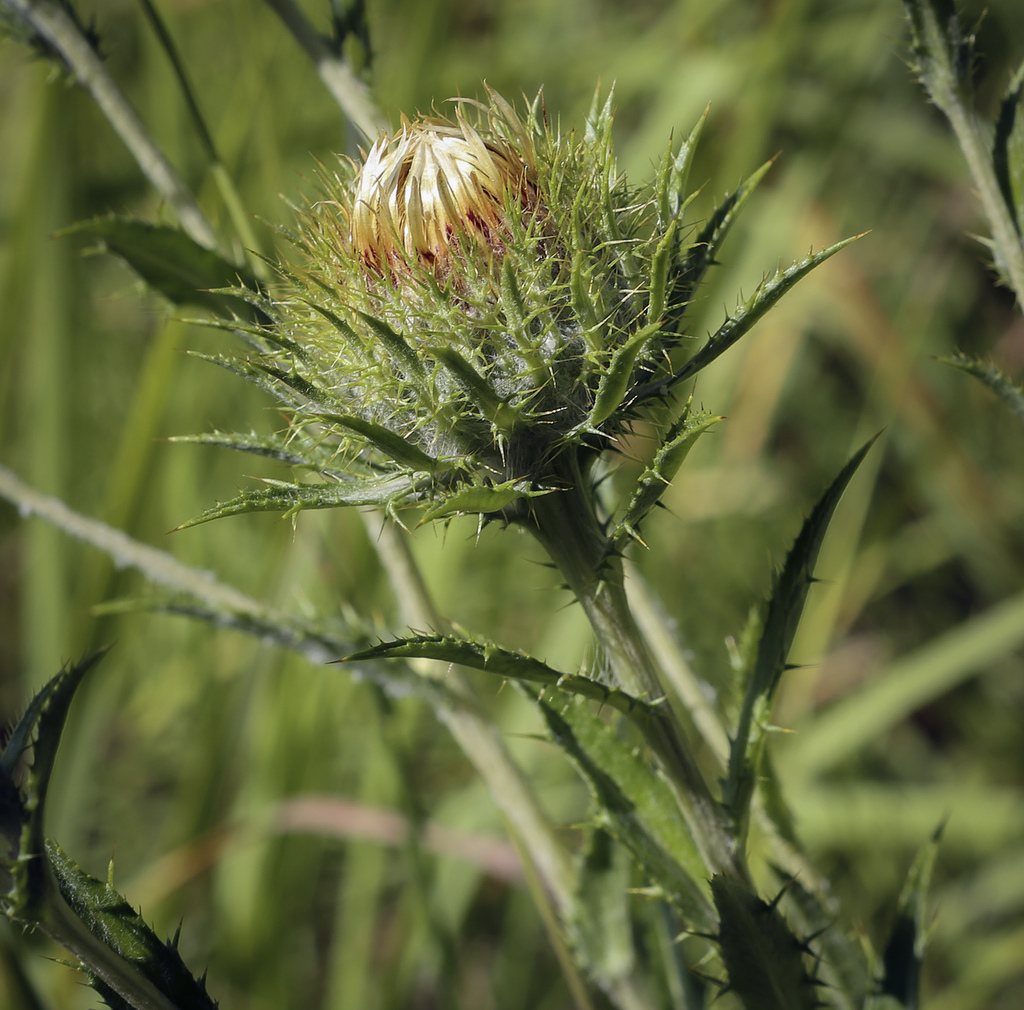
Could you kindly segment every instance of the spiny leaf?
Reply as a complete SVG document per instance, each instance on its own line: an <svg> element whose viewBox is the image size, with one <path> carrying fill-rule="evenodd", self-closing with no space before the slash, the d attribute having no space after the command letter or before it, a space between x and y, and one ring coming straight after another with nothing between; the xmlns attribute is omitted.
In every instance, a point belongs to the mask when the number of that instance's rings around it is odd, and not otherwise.
<svg viewBox="0 0 1024 1010"><path fill-rule="evenodd" d="M259 367L251 360L228 356L188 351L188 356L214 364L246 380L288 406L297 407L304 405L304 398L297 397L291 387L287 384L271 378L270 373L264 368Z"/></svg>
<svg viewBox="0 0 1024 1010"><path fill-rule="evenodd" d="M464 514L486 514L500 511L518 501L549 493L549 489L532 490L526 481L515 478L508 481L495 484L474 484L465 486L447 495L425 511L421 521L421 525L443 517Z"/></svg>
<svg viewBox="0 0 1024 1010"><path fill-rule="evenodd" d="M174 945L161 941L141 917L111 885L87 874L52 841L46 843L46 854L64 900L90 932L155 986L174 1006L189 1010L216 1010L217 1004L207 993L204 982L195 978L186 967ZM101 997L113 1008L132 1010L132 1006L91 970L88 964L82 963L82 968Z"/></svg>
<svg viewBox="0 0 1024 1010"><path fill-rule="evenodd" d="M834 901L826 906L825 900L803 886L800 879L789 877L782 871L776 870L780 877L786 879L785 894L788 907L793 910L792 916L799 924L799 928L804 935L813 935L821 961L816 973L821 975L823 982L831 986L830 993L844 997L842 1002L837 1001L837 1007L847 1010L864 1007L868 994L877 987L870 970L864 947L865 939L849 937L837 922Z"/></svg>
<svg viewBox="0 0 1024 1010"><path fill-rule="evenodd" d="M591 426L596 428L611 416L622 403L633 376L634 363L646 345L656 337L660 329L661 323L656 321L643 327L629 337L614 353L599 383L593 406L588 419Z"/></svg>
<svg viewBox="0 0 1024 1010"><path fill-rule="evenodd" d="M639 538L638 530L640 524L665 493L698 437L721 418L704 412L691 413L688 408L682 419L671 428L651 463L638 478L622 519L611 540L617 549L621 550L630 537Z"/></svg>
<svg viewBox="0 0 1024 1010"><path fill-rule="evenodd" d="M522 653L504 649L493 644L447 635L416 636L384 643L346 657L345 662L395 657L432 659L457 664L492 673L518 681L552 687L599 702L641 721L653 715L654 707L620 690L583 676L561 673L541 661Z"/></svg>
<svg viewBox="0 0 1024 1010"><path fill-rule="evenodd" d="M841 241L815 254L810 254L784 271L780 270L769 280L763 281L751 297L730 316L700 350L669 379L647 384L637 395L639 400L685 380L703 369L746 334L794 285L816 267L863 235L856 235Z"/></svg>
<svg viewBox="0 0 1024 1010"><path fill-rule="evenodd" d="M293 466L315 467L318 471L328 473L341 479L342 475L329 469L329 465L336 456L334 449L309 440L278 434L261 435L255 432L237 433L215 431L193 435L168 437L168 442L212 446L220 448L227 448L267 458Z"/></svg>
<svg viewBox="0 0 1024 1010"><path fill-rule="evenodd" d="M312 663L319 665L337 661L337 657L351 651L356 641L362 641L369 637L369 629L350 614L344 619L310 621L306 618L260 606L253 609L214 604L186 592L156 593L138 597L108 601L94 608L101 614L121 614L159 611L206 621L218 627L238 630L265 643L271 642L300 654ZM437 710L456 707L464 702L443 683L423 676L402 661L388 664L377 663L349 667L354 677L374 684L394 698L416 697Z"/></svg>
<svg viewBox="0 0 1024 1010"><path fill-rule="evenodd" d="M402 370L408 380L421 388L425 387L426 377L426 369L419 357L403 336L396 332L387 322L367 313L359 312L360 317L369 325L384 347L395 366Z"/></svg>
<svg viewBox="0 0 1024 1010"><path fill-rule="evenodd" d="M217 504L179 526L175 530L184 530L218 518L254 512L276 511L292 516L303 510L349 506L365 506L396 507L405 501L415 487L408 475L393 476L389 475L381 478L353 479L336 483L296 484L264 480L271 486L266 490L247 491L228 501Z"/></svg>
<svg viewBox="0 0 1024 1010"><path fill-rule="evenodd" d="M76 664L67 666L48 683L41 692L44 696L42 704L37 707L30 705L25 717L36 719L36 737L33 747L33 761L28 771L23 789L26 805L31 812L31 853L41 852L44 844L43 825L45 801L57 751L72 700L85 675L108 650L101 649Z"/></svg>
<svg viewBox="0 0 1024 1010"><path fill-rule="evenodd" d="M45 801L58 747L72 699L84 676L105 653L104 648L76 664L67 666L37 692L13 731L0 760L0 786L2 793L0 812L0 841L3 853L13 856L4 867L9 889L3 897L4 912L10 917L30 921L40 913L47 888L46 866L43 860ZM21 757L31 748L34 758L27 768L21 785L17 786L12 777Z"/></svg>
<svg viewBox="0 0 1024 1010"><path fill-rule="evenodd" d="M926 899L944 825L938 828L931 839L918 854L911 868L899 900L896 918L883 957L884 972L881 984L881 993L898 1001L898 1005L906 1010L916 1010L919 1005L919 988L921 967L927 939Z"/></svg>
<svg viewBox="0 0 1024 1010"><path fill-rule="evenodd" d="M216 253L201 246L180 229L127 217L109 216L80 222L60 230L59 236L80 236L98 241L105 248L126 262L146 284L175 304L199 305L221 316L231 317L240 313L249 317L254 313L264 322L270 321L262 310L250 305L238 296L234 286L239 284L256 289L257 282L241 268L223 259Z"/></svg>
<svg viewBox="0 0 1024 1010"><path fill-rule="evenodd" d="M665 310L668 270L677 242L677 221L673 220L669 224L658 243L653 255L650 270L650 282L648 299L647 320L649 324L660 324Z"/></svg>
<svg viewBox="0 0 1024 1010"><path fill-rule="evenodd" d="M346 341L347 349L358 359L365 358L365 348L363 343L349 324L335 313L329 309L307 298L303 300L307 305L330 322Z"/></svg>
<svg viewBox="0 0 1024 1010"><path fill-rule="evenodd" d="M713 263L724 241L744 204L772 165L771 160L759 168L718 207L673 270L670 279L671 305L686 306L701 283L707 270Z"/></svg>
<svg viewBox="0 0 1024 1010"><path fill-rule="evenodd" d="M850 460L826 490L803 525L776 580L767 609L753 673L748 684L730 755L727 779L724 784L723 801L737 823L742 823L746 816L756 771L756 745L762 733L754 714L759 710L765 711L772 699L782 675L812 579L813 567L833 513L845 488L874 441L870 439Z"/></svg>
<svg viewBox="0 0 1024 1010"><path fill-rule="evenodd" d="M330 412L336 410L341 406L329 390L317 385L294 370L287 370L259 360L248 363L251 367L268 375L290 389L297 393L318 411L323 412Z"/></svg>
<svg viewBox="0 0 1024 1010"><path fill-rule="evenodd" d="M673 158L670 144L663 158L655 184L655 196L661 230L667 228L670 222L676 221L687 200L685 192L693 159L700 136L708 116L709 108L705 110L680 148L677 155Z"/></svg>
<svg viewBox="0 0 1024 1010"><path fill-rule="evenodd" d="M905 0L904 7L910 26L914 68L935 104L946 112L956 100L968 101L971 94L971 66L974 38L963 34L953 0Z"/></svg>
<svg viewBox="0 0 1024 1010"><path fill-rule="evenodd" d="M543 699L538 703L551 735L589 787L596 806L598 823L632 853L657 889L676 906L691 929L710 931L714 921L705 882L706 870L668 784L631 746L609 730L607 724L578 699L558 708Z"/></svg>
<svg viewBox="0 0 1024 1010"><path fill-rule="evenodd" d="M775 905L762 901L741 881L722 875L712 877L711 887L719 919L718 942L728 974L729 988L738 995L746 1010L814 1010L819 1006L815 983L804 965L804 947L791 932Z"/></svg>
<svg viewBox="0 0 1024 1010"><path fill-rule="evenodd" d="M519 417L519 411L507 404L491 385L455 348L448 346L434 346L429 348L429 352L442 364L465 395L489 421L501 428L511 431Z"/></svg>
<svg viewBox="0 0 1024 1010"><path fill-rule="evenodd" d="M958 353L950 358L941 360L976 377L1004 401L1017 418L1024 422L1024 387L1016 384L994 366Z"/></svg>

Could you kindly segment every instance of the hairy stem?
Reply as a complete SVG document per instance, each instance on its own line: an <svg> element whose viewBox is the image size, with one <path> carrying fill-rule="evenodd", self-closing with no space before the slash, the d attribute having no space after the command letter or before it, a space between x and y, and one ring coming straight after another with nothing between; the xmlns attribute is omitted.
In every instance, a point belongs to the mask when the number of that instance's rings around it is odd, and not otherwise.
<svg viewBox="0 0 1024 1010"><path fill-rule="evenodd" d="M77 79L90 93L158 193L176 210L182 229L196 242L207 249L218 248L217 238L186 184L152 139L139 117L117 85L89 41L66 9L52 0L0 0L13 11L60 56Z"/></svg>
<svg viewBox="0 0 1024 1010"><path fill-rule="evenodd" d="M987 133L970 105L970 85L961 85L961 76L955 63L954 45L949 36L949 26L940 23L940 17L930 0L916 0L905 5L922 59L921 77L931 99L947 117L963 153L992 232L992 239L998 264L1002 267L1020 308L1024 309L1024 247L996 175Z"/></svg>
<svg viewBox="0 0 1024 1010"><path fill-rule="evenodd" d="M534 499L529 527L551 557L586 614L614 678L623 690L656 702L664 693L655 663L628 605L621 563L608 555L608 540L601 527L582 474L574 474L566 490ZM712 795L677 721L666 706L661 717L645 725L644 734L674 791L695 842L710 873L727 872L746 880L747 874L742 852L731 833L726 813Z"/></svg>
<svg viewBox="0 0 1024 1010"><path fill-rule="evenodd" d="M336 53L322 36L318 34L294 0L266 0L313 62L323 83L347 117L367 139L372 140L385 128L386 124L365 83L355 75L346 61Z"/></svg>

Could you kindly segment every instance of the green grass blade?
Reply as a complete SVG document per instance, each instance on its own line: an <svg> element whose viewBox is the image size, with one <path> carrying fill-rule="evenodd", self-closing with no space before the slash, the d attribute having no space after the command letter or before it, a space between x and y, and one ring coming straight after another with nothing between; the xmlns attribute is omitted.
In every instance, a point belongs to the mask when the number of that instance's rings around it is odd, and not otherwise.
<svg viewBox="0 0 1024 1010"><path fill-rule="evenodd" d="M1024 593L1018 593L921 646L918 650L897 659L868 684L814 717L813 721L793 737L779 757L780 775L810 777L823 773L878 738L907 716L1020 646L1024 639Z"/></svg>

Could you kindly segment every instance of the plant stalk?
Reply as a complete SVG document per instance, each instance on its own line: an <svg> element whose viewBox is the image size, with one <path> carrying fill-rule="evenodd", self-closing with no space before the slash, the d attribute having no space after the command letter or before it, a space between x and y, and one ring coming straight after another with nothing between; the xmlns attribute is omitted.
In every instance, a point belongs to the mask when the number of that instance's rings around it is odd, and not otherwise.
<svg viewBox="0 0 1024 1010"><path fill-rule="evenodd" d="M218 249L217 238L186 184L150 136L138 115L112 78L103 62L66 9L52 0L0 0L10 8L58 53L75 77L89 92L156 190L176 211L182 228L195 242L207 249Z"/></svg>
<svg viewBox="0 0 1024 1010"><path fill-rule="evenodd" d="M387 126L365 83L356 76L347 62L335 52L327 42L314 28L294 0L266 0L314 64L323 83L349 120L357 127L367 140L373 141Z"/></svg>
<svg viewBox="0 0 1024 1010"><path fill-rule="evenodd" d="M628 604L621 562L609 555L609 541L596 514L595 505L581 474L576 474L564 490L535 498L528 527L545 548L585 612L618 687L652 702L665 696L658 671ZM726 812L712 795L677 721L666 706L661 717L644 727L644 735L674 791L696 845L710 873L725 872L744 880L749 879L742 852L732 833Z"/></svg>
<svg viewBox="0 0 1024 1010"><path fill-rule="evenodd" d="M938 14L930 1L906 4L917 44L924 50L929 69L920 75L931 99L947 117L965 158L985 214L988 219L997 258L1016 297L1018 308L1024 309L1024 247L996 175L992 158L991 143L986 141L978 117L970 106L969 85L961 85L948 38L940 25Z"/></svg>

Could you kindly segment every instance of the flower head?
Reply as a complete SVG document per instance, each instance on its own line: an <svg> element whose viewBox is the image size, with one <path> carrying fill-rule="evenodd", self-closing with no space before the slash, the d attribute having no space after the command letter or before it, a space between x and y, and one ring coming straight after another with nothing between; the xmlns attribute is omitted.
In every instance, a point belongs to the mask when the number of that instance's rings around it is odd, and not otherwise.
<svg viewBox="0 0 1024 1010"><path fill-rule="evenodd" d="M582 133L552 130L538 99L522 118L490 89L487 104L460 101L454 119L403 120L399 131L374 143L361 166L342 158L336 173L324 178L322 198L307 210L295 239L302 262L284 269L274 301L257 300L270 324L246 330L258 356L232 366L279 396L291 414L289 431L272 439L235 438L228 443L314 470L321 482L274 483L269 492L248 493L203 515L201 520L240 511L378 505L393 513L408 507L422 508L427 519L462 513L488 514L535 528L574 493L588 512L595 558L618 549L657 502L707 416L689 418L674 402L673 390L730 346L796 280L840 246L813 255L763 284L695 355L680 363L685 312L747 194L764 170L730 197L699 231L684 225L687 175L701 123L676 153L670 145L649 188L633 190L617 171L611 142L612 104L595 105ZM662 445L618 513L605 513L587 484L597 461L639 418L651 423Z"/></svg>
<svg viewBox="0 0 1024 1010"><path fill-rule="evenodd" d="M382 135L371 148L353 184L354 193L349 234L354 248L373 271L382 272L413 260L425 265L442 277L449 275L452 258L466 239L497 254L503 249L503 223L511 198L528 207L535 193L533 145L519 118L509 107L506 121L512 126L518 145L493 130L482 136L459 111L454 122L436 117L412 121L403 117L401 130L394 136Z"/></svg>

